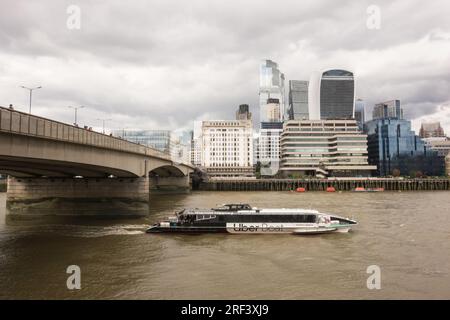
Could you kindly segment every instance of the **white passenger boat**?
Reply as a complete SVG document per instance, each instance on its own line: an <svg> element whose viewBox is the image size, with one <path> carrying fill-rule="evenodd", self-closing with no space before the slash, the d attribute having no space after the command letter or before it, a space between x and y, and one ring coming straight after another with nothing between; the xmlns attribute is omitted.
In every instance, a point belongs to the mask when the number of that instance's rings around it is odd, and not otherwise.
<svg viewBox="0 0 450 320"><path fill-rule="evenodd" d="M253 208L247 204L226 204L219 207L210 209L185 209L179 212L174 216L153 225L146 231L149 233L172 232L224 232L240 234L268 234L279 233L302 234L314 234L338 232L348 232L357 222L353 220L332 214L321 213L316 210L300 209L263 209Z"/></svg>

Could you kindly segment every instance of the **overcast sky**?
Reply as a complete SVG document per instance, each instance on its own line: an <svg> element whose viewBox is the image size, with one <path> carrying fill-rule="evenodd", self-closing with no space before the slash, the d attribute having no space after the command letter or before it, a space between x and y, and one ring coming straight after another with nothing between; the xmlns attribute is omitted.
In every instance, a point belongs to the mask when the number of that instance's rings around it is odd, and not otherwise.
<svg viewBox="0 0 450 320"><path fill-rule="evenodd" d="M0 0L0 105L7 106L11 103L19 110L28 111L28 93L19 85L44 87L33 94L33 113L73 123L73 111L66 106L86 106L79 114L79 124L100 127L99 118L111 118L107 126L115 129L130 128L161 129L192 128L194 120L232 119L238 104L247 103L258 120L258 104L259 66L262 59L271 59L278 62L287 79L308 80L311 72L331 68L347 68L356 74L356 96L365 99L369 113L374 103L394 99L401 99L407 118L412 119L416 129L421 120L439 120L450 135L450 4L449 0L355 1L320 1L316 0L268 1L256 0L152 1L44 1ZM368 29L367 22L372 16L366 12L372 3L380 8L380 29ZM74 16L67 13L69 5L77 5L81 11L80 29L68 29L67 24Z"/></svg>

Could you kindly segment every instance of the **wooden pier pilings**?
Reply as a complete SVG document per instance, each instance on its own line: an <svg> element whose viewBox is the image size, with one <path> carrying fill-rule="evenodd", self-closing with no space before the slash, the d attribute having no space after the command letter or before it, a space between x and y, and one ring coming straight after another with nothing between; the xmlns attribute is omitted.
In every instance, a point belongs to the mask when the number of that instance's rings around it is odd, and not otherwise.
<svg viewBox="0 0 450 320"><path fill-rule="evenodd" d="M387 191L422 191L445 190L450 190L450 179L373 179L338 179L334 180L320 179L267 179L245 180L216 180L200 183L199 190L216 191L286 191L295 190L300 187L304 188L308 191L325 191L327 187L334 187L336 191L353 191L356 187L371 188L383 188Z"/></svg>

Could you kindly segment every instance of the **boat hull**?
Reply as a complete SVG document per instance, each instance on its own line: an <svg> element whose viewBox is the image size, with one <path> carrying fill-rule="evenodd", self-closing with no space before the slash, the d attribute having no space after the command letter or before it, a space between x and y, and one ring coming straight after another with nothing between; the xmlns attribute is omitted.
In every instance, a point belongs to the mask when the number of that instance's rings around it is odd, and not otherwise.
<svg viewBox="0 0 450 320"><path fill-rule="evenodd" d="M345 233L350 231L351 227L350 225L341 225L337 226L327 225L313 225L283 224L279 223L267 224L266 223L258 224L232 223L225 226L219 227L179 226L153 226L148 229L146 233L219 233L242 234L289 234L304 235L321 234L338 232L341 233Z"/></svg>

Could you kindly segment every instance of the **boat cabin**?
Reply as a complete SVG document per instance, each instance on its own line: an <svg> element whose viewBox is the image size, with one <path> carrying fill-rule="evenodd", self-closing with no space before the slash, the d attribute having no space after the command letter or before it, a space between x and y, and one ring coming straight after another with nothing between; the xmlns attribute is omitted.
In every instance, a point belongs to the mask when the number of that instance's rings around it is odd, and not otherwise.
<svg viewBox="0 0 450 320"><path fill-rule="evenodd" d="M214 208L211 210L225 212L230 212L244 210L252 210L252 207L248 204L223 204L223 205L216 208Z"/></svg>

